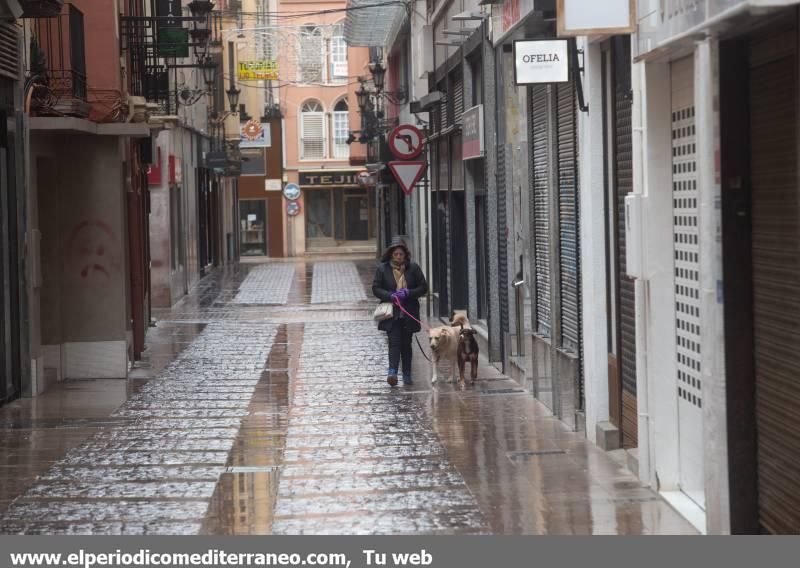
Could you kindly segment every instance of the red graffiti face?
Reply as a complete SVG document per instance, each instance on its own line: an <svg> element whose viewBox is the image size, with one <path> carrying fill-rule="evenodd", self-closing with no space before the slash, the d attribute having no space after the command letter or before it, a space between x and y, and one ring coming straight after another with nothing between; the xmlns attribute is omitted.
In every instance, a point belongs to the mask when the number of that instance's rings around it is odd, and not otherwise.
<svg viewBox="0 0 800 568"><path fill-rule="evenodd" d="M114 233L107 224L99 220L84 220L73 227L68 240L68 249L70 268L76 271L82 280L88 283L108 284L111 279L111 271L118 269L118 261L109 254L109 250L113 250L113 245L116 240Z"/></svg>

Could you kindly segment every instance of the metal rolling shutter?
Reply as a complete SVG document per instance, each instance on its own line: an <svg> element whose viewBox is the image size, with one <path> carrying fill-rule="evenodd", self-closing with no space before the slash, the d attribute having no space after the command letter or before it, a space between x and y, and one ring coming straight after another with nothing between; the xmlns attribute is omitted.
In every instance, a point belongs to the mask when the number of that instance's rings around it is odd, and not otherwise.
<svg viewBox="0 0 800 568"><path fill-rule="evenodd" d="M797 474L800 469L800 209L798 202L797 129L797 57L793 47L797 40L787 41L785 34L773 35L765 41L752 43L751 51L750 107L751 111L752 227L756 385L756 411L758 446L759 519L763 528L772 533L800 534L800 483Z"/></svg>
<svg viewBox="0 0 800 568"><path fill-rule="evenodd" d="M459 75L453 79L453 123L460 123L462 113L464 108L463 101L463 77Z"/></svg>
<svg viewBox="0 0 800 568"><path fill-rule="evenodd" d="M500 318L501 330L505 332L509 331L508 262L507 229L507 207L506 188L505 147L503 143L497 143L497 176L498 216L497 233L498 243L498 274L499 280L498 284L500 305Z"/></svg>
<svg viewBox="0 0 800 568"><path fill-rule="evenodd" d="M633 190L632 141L631 118L632 114L630 37L621 38L613 40L615 84L614 92L615 106L615 174L617 217L617 257L619 265L618 275L619 313L620 372L622 384L622 443L625 448L638 447L638 432L636 374L635 288L633 279L627 276L626 267L625 216L625 197Z"/></svg>
<svg viewBox="0 0 800 568"><path fill-rule="evenodd" d="M18 72L19 52L17 43L19 30L18 25L7 23L0 23L0 76L6 77L14 80L18 79Z"/></svg>
<svg viewBox="0 0 800 568"><path fill-rule="evenodd" d="M563 348L576 354L580 353L581 322L580 317L580 274L579 253L577 153L576 136L576 107L574 86L571 82L557 86L558 101L557 124L559 202L559 236L561 311L561 333L560 344Z"/></svg>
<svg viewBox="0 0 800 568"><path fill-rule="evenodd" d="M533 189L531 193L532 205L531 218L534 222L531 228L534 247L536 332L545 336L551 336L550 273L550 260L549 256L550 238L549 207L549 180L548 157L549 147L547 103L547 87L543 85L536 85L531 90L529 114L531 118L532 130L532 179Z"/></svg>

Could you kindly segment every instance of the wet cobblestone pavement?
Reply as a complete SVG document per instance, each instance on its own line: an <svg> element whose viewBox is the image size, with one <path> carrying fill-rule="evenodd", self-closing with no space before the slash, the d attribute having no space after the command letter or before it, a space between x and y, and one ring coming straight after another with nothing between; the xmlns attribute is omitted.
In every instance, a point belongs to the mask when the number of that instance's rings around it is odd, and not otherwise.
<svg viewBox="0 0 800 568"><path fill-rule="evenodd" d="M210 275L172 309L157 311L158 326L149 330L145 356L126 381L66 381L37 399L18 401L0 409L0 442L3 446L4 483L0 485L0 532L59 534L308 534L509 533L513 534L692 533L691 525L602 451L565 427L526 391L488 365L482 365L477 384L461 390L450 384L430 385L428 364L415 347L414 386L390 389L385 381L385 338L370 319L374 303L369 292L374 260L309 260L233 266Z"/></svg>

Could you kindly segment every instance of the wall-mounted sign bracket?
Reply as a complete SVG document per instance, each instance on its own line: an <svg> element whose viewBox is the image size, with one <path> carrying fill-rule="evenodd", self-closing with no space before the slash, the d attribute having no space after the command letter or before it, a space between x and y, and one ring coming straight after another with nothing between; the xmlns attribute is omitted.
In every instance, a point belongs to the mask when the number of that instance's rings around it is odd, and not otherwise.
<svg viewBox="0 0 800 568"><path fill-rule="evenodd" d="M583 112L588 113L589 108L585 101L582 80L582 74L584 70L583 61L584 51L577 49L576 38L568 38L571 63L570 66L573 74L578 102L579 109Z"/></svg>

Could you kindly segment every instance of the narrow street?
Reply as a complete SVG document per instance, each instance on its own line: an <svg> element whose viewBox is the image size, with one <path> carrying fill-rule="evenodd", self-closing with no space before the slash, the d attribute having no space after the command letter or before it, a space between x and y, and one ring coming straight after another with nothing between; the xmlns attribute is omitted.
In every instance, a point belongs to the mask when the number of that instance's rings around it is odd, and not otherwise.
<svg viewBox="0 0 800 568"><path fill-rule="evenodd" d="M0 435L3 448L0 529L3 533L84 534L383 534L502 533L506 534L693 533L692 527L660 498L581 435L568 430L520 386L483 363L477 384L462 391L447 383L430 388L428 364L415 345L415 386L390 389L385 381L385 339L370 319L374 304L369 290L374 260L327 259L240 265L208 275L176 308L157 313L157 325L148 331L146 356L126 380L67 381L37 399L19 400L0 409Z"/></svg>

